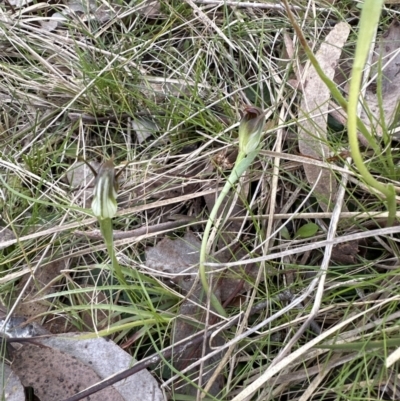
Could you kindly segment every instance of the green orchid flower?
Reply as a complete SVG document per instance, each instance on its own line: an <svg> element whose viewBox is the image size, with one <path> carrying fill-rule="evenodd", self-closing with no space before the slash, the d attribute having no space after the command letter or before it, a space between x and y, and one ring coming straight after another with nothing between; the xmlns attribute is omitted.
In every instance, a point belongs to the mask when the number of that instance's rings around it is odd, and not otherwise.
<svg viewBox="0 0 400 401"><path fill-rule="evenodd" d="M117 200L116 202L118 187L117 177L115 174L115 167L112 159L111 159L104 162L100 168L96 176L92 205L92 210L95 216L99 219L105 219L109 218L111 219L116 215L117 209Z"/></svg>
<svg viewBox="0 0 400 401"><path fill-rule="evenodd" d="M129 162L116 174L115 171L115 167L113 162L113 158L106 160L97 172L85 159L79 157L78 159L86 164L90 169L95 177L95 185L93 193L92 210L94 214L100 221L108 218L112 219L116 215L117 209L117 203L116 199L119 186L118 183L118 178L127 166Z"/></svg>
<svg viewBox="0 0 400 401"><path fill-rule="evenodd" d="M113 158L105 161L101 166L98 172L85 160L80 158L80 160L86 163L93 173L96 178L93 196L92 207L93 214L97 217L100 227L112 264L112 268L120 284L127 285L127 284L118 261L115 254L113 238L112 218L117 214L117 206L118 178L122 171L127 167L128 163L116 174Z"/></svg>
<svg viewBox="0 0 400 401"><path fill-rule="evenodd" d="M264 129L265 123L265 113L260 108L253 106L246 106L244 114L239 126L239 152L240 152L246 155L256 150L260 143L261 139L261 135Z"/></svg>
<svg viewBox="0 0 400 401"><path fill-rule="evenodd" d="M209 239L212 227L216 224L218 211L224 199L240 178L251 165L254 160L258 155L261 138L265 125L266 113L262 110L254 106L246 106L244 110L244 115L239 126L239 152L234 167L231 172L211 211L204 231L199 258L199 273L203 288L205 293L210 296L210 302L214 310L221 316L227 316L223 307L216 296L210 288L207 277L205 264L208 256L211 250L211 246L209 243Z"/></svg>

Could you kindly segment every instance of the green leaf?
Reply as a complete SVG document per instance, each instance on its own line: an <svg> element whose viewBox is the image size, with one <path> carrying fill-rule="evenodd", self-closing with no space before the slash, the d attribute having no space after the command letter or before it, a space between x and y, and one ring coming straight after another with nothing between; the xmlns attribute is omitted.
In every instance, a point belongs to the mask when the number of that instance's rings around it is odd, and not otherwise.
<svg viewBox="0 0 400 401"><path fill-rule="evenodd" d="M308 238L314 236L317 232L319 228L315 223L307 223L299 228L296 234L296 238Z"/></svg>
<svg viewBox="0 0 400 401"><path fill-rule="evenodd" d="M287 240L290 240L291 239L289 231L285 225L282 229L281 227L280 234L281 232L281 237Z"/></svg>

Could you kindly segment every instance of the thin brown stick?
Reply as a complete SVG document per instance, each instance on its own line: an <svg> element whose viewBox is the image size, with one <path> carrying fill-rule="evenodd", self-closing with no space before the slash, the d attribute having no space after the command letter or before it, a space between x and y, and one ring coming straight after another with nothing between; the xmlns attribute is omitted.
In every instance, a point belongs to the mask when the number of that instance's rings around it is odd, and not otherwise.
<svg viewBox="0 0 400 401"><path fill-rule="evenodd" d="M114 239L116 240L120 239L133 238L148 234L152 234L181 227L182 226L186 226L189 224L193 224L197 223L197 220L192 218L184 219L182 218L178 220L162 223L150 226L143 226L133 230L125 231L114 231ZM78 231L73 232L77 236L83 236L91 239L98 240L103 239L100 230L86 231Z"/></svg>

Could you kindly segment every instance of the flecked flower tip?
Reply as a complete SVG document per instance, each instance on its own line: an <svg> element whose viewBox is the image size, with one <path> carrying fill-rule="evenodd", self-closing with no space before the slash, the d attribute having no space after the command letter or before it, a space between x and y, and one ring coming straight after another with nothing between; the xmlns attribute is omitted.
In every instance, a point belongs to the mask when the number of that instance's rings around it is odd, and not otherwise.
<svg viewBox="0 0 400 401"><path fill-rule="evenodd" d="M99 219L113 218L116 214L117 210L117 203L116 199L117 195L117 182L115 176L115 172L114 165L112 160L104 162L99 171L96 177L93 200L92 203L92 210L95 216Z"/></svg>
<svg viewBox="0 0 400 401"><path fill-rule="evenodd" d="M254 106L248 106L245 108L245 112L239 126L239 150L247 155L249 153L257 149L261 140L261 135L263 131L265 123L265 113L261 109Z"/></svg>

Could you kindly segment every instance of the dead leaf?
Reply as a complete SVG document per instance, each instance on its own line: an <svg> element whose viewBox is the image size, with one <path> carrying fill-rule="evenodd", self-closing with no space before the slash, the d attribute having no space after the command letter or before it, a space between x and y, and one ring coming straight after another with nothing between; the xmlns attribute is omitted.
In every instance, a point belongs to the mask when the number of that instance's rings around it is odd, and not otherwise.
<svg viewBox="0 0 400 401"><path fill-rule="evenodd" d="M83 14L89 9L95 9L96 5L94 1L88 1L87 4L83 5L81 1L76 1L72 0L74 1L67 1L64 13L64 15L77 14Z"/></svg>
<svg viewBox="0 0 400 401"><path fill-rule="evenodd" d="M94 186L94 179L93 174L89 167L83 162L77 162L67 171L66 176L68 182L72 188L83 187L88 186L90 182ZM95 161L91 161L90 164L94 170L98 170L101 164Z"/></svg>
<svg viewBox="0 0 400 401"><path fill-rule="evenodd" d="M0 319L0 333L1 337L14 338L27 338L35 336L46 335L51 334L44 327L39 324L35 322L31 323L27 323L27 319L23 317L13 315L8 320L5 316Z"/></svg>
<svg viewBox="0 0 400 401"><path fill-rule="evenodd" d="M61 13L55 13L49 18L40 21L43 29L50 31L54 30L60 26L66 26L66 22L71 20L78 19L82 22L86 22L93 20L103 23L107 22L116 16L121 7L117 5L111 6L107 4L102 4L98 5L95 0L73 0L71 1L66 1Z"/></svg>
<svg viewBox="0 0 400 401"><path fill-rule="evenodd" d="M25 292L22 300L18 304L15 310L15 315L20 316L39 322L42 318L37 316L49 310L49 301L36 301L36 299L55 292L54 286L49 285L54 279L60 275L61 270L65 269L67 261L63 260L49 263L40 267L31 281ZM30 276L29 275L25 275L18 285L18 294L23 289Z"/></svg>
<svg viewBox="0 0 400 401"><path fill-rule="evenodd" d="M184 237L173 240L169 238L165 238L158 243L155 247L148 248L146 251L146 263L149 268L168 274L172 280L178 283L181 280L186 276L190 275L194 276L198 269L199 255L199 251L201 243L197 237L192 232L187 232Z"/></svg>
<svg viewBox="0 0 400 401"><path fill-rule="evenodd" d="M40 397L41 401L53 401L67 398L102 380L107 378L118 372L128 369L134 361L131 356L114 343L103 338L85 339L80 339L81 334L64 334L45 338L36 338L35 342L42 344L43 346L28 344L22 346L15 354L11 368L20 378L24 386L34 388L36 395ZM133 393L136 399L143 401L160 401L164 399L157 382L147 370L143 370L85 399L96 400L106 400L131 401Z"/></svg>
<svg viewBox="0 0 400 401"><path fill-rule="evenodd" d="M60 23L67 21L67 18L62 14L57 12L53 14L50 18L41 20L39 21L42 28L43 29L49 32L56 30Z"/></svg>
<svg viewBox="0 0 400 401"><path fill-rule="evenodd" d="M355 264L357 260L357 255L359 251L359 245L357 241L352 241L348 242L335 245L332 250L331 260L344 265Z"/></svg>
<svg viewBox="0 0 400 401"><path fill-rule="evenodd" d="M135 361L132 356L122 349L112 341L104 338L82 339L78 338L83 334L63 334L39 340L42 344L74 357L86 366L89 366L100 379L105 379L118 372L128 369ZM133 399L143 401L163 401L164 399L158 384L154 377L146 370L142 370L130 376L122 381L117 382L113 386L126 401L130 401ZM108 400L108 398L103 398L103 401Z"/></svg>
<svg viewBox="0 0 400 401"><path fill-rule="evenodd" d="M299 112L299 119L303 120L299 129L299 144L300 152L304 155L316 159L323 160L329 157L329 149L325 144L327 140L327 114L330 97L330 92L326 86L319 77L314 68L310 66L305 77L303 77L304 82L303 95ZM320 47L316 55L316 57L322 69L329 78L333 79L342 48L346 41L350 31L348 24L341 22L334 27ZM321 207L324 211L329 211L335 198L337 190L337 184L335 178L329 170L310 164L304 164L304 169L309 183L313 185L318 181L315 188L314 193L318 200Z"/></svg>
<svg viewBox="0 0 400 401"><path fill-rule="evenodd" d="M290 60L295 60L293 64L293 70L295 77L295 79L292 78L291 81L293 87L297 88L300 81L301 83L301 78L303 71L304 66L298 62L299 58L298 56L296 60L296 53L296 52L292 37L288 33L284 32L283 37L284 43L285 45L283 49L283 57L281 58L286 58Z"/></svg>
<svg viewBox="0 0 400 401"><path fill-rule="evenodd" d="M185 96L189 96L195 85L198 90L198 94L201 96L206 93L206 89L211 89L206 86L189 81L185 82L180 80L158 77L144 76L141 83L137 85L143 95L156 103L161 103L170 97L176 98Z"/></svg>
<svg viewBox="0 0 400 401"><path fill-rule="evenodd" d="M18 376L25 387L33 387L35 395L39 397L41 401L52 401L65 399L100 381L100 377L88 366L79 361L76 357L71 356L54 348L46 347L41 347L30 344L24 344L14 355L14 359L11 367L14 373ZM124 401L122 397L114 388L108 387L95 394L90 396L90 400L95 400L102 401L106 400L113 401Z"/></svg>
<svg viewBox="0 0 400 401"><path fill-rule="evenodd" d="M371 72L373 75L381 73L382 85L382 105L384 116L385 125L392 128L397 127L399 118L400 84L399 76L400 68L400 24L398 20L394 20L382 37L380 41L375 48L375 53L372 61L375 65ZM379 135L382 135L382 127L380 123L381 118L380 113L379 101L376 90L377 85L376 80L366 89L365 102L368 106L368 114L364 109L361 114L361 118L367 127ZM383 71L379 72L377 66L379 59L381 59Z"/></svg>

